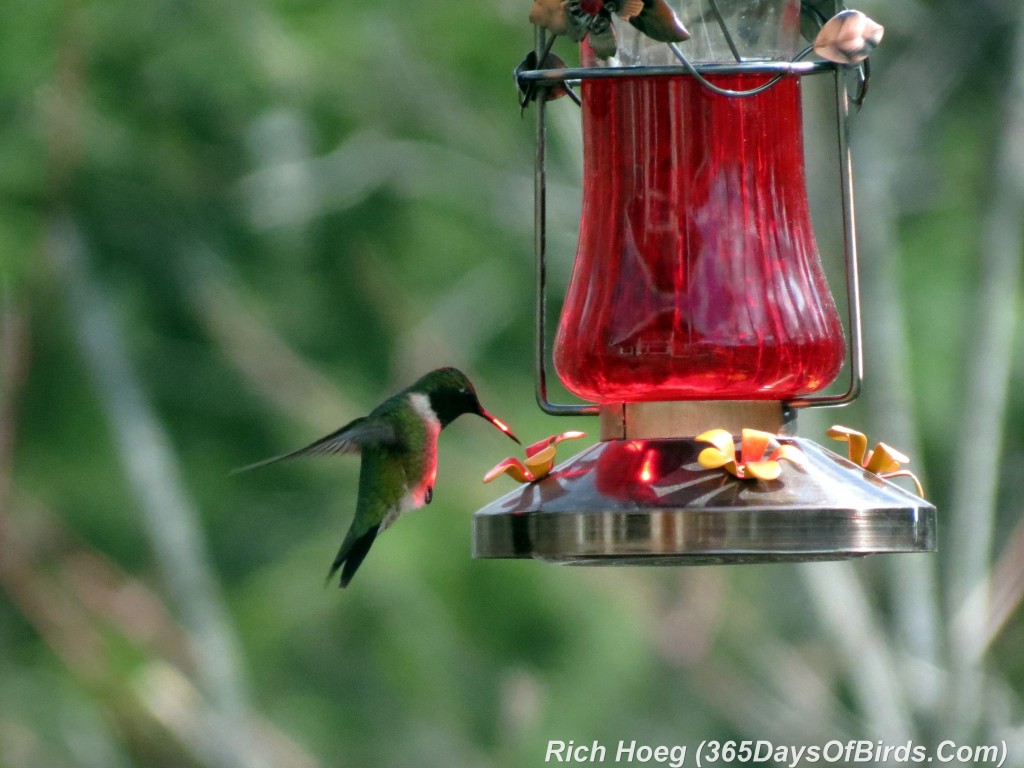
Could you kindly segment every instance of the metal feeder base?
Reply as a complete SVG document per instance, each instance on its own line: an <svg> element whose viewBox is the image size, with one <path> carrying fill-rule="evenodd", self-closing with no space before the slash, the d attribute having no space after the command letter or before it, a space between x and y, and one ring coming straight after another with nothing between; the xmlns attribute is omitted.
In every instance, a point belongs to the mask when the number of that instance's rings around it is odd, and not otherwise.
<svg viewBox="0 0 1024 768"><path fill-rule="evenodd" d="M476 512L472 520L474 558L535 558L555 563L587 565L695 565L836 560L880 553L936 551L936 509L932 504L804 438L786 439L800 447L808 461L802 469L784 462L781 477L774 481L738 480L722 470L706 470L697 463L698 453L708 445L689 438L603 441L568 460L541 481L520 487Z"/></svg>

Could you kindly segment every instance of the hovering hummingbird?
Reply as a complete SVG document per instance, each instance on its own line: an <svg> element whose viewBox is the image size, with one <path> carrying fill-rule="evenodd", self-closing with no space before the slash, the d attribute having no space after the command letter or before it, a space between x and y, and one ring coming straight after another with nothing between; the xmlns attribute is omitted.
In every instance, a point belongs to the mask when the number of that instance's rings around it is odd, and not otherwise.
<svg viewBox="0 0 1024 768"><path fill-rule="evenodd" d="M617 48L616 35L611 21L614 14L627 21L642 33L659 42L681 42L689 39L689 33L675 12L665 0L534 0L529 17L531 22L546 28L555 35L566 35L577 43L587 37L595 55L604 60L615 55Z"/></svg>
<svg viewBox="0 0 1024 768"><path fill-rule="evenodd" d="M437 470L437 442L440 431L461 415L471 413L481 416L518 443L510 429L481 406L476 391L467 376L455 368L448 367L432 371L379 405L367 416L359 418L303 448L249 465L236 471L245 471L295 457L329 454L358 453L362 455L356 510L353 520L329 571L328 580L341 568L340 587L346 587L366 556L376 537L390 526L402 513L430 503Z"/></svg>
<svg viewBox="0 0 1024 768"><path fill-rule="evenodd" d="M642 33L659 42L682 42L690 38L690 34L670 5L664 0L643 0L642 4L643 8L635 15L628 18L629 22Z"/></svg>

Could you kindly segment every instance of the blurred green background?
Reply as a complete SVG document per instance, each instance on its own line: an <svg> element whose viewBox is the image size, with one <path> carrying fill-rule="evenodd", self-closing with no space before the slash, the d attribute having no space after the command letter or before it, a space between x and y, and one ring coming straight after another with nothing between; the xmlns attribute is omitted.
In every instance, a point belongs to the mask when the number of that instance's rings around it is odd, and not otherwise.
<svg viewBox="0 0 1024 768"><path fill-rule="evenodd" d="M510 71L532 44L527 2L409 2L4 0L0 13L0 766L530 766L542 764L548 739L690 745L716 737L817 745L833 739L1009 744L1009 765L1024 765L1024 626L1016 610L1024 590L1024 527L1020 523L1024 435L1019 271L1024 244L1024 9L1017 0L873 0L858 6L886 25L865 109L854 120L868 351L866 395L849 410L803 415L801 434L824 442L824 428L838 420L905 450L941 515L940 554L878 557L855 563L678 569L565 569L538 563L471 560L469 515L511 485L482 486L480 476L510 451L507 440L478 420L461 420L444 433L434 504L391 528L345 593L320 584L354 508L357 460L301 462L229 478L231 468L301 445L358 415L429 368L452 363L471 373L485 405L528 441L595 422L544 417L533 402L532 113L520 120ZM579 220L579 113L566 99L550 107L552 296L564 295ZM833 151L827 128L810 139L813 157ZM820 223L823 251L834 251L835 224ZM815 202L832 182L810 173Z"/></svg>

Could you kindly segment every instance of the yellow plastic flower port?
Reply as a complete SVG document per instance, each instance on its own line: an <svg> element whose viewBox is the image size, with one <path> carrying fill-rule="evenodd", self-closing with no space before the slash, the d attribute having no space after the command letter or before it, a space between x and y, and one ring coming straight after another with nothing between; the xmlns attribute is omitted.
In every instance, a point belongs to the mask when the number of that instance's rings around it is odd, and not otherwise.
<svg viewBox="0 0 1024 768"><path fill-rule="evenodd" d="M515 457L508 457L493 467L483 478L483 483L489 483L503 474L507 474L518 482L523 483L531 483L541 480L549 474L554 466L556 455L556 447L559 442L585 437L586 433L578 431L569 431L544 439L525 448L526 458L525 464Z"/></svg>
<svg viewBox="0 0 1024 768"><path fill-rule="evenodd" d="M781 444L776 436L770 433L751 429L742 429L739 462L736 458L733 434L723 429L713 429L696 437L697 441L710 443L711 447L702 450L698 457L699 464L706 469L723 468L732 475L740 479L776 480L781 473L781 461L786 460L800 467L804 464L803 452L793 444Z"/></svg>
<svg viewBox="0 0 1024 768"><path fill-rule="evenodd" d="M900 468L901 464L910 462L908 457L891 446L880 442L871 450L867 449L868 440L864 433L841 425L835 425L827 431L827 435L831 438L848 443L848 458L866 470L886 479L894 477L907 477L912 480L919 496L925 497L920 481L912 472Z"/></svg>

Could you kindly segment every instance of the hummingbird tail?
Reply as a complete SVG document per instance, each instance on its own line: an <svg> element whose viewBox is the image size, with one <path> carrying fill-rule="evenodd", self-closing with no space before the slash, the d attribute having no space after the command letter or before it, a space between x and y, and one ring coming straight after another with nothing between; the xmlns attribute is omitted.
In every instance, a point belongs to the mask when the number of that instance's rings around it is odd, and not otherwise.
<svg viewBox="0 0 1024 768"><path fill-rule="evenodd" d="M346 537L331 567L327 580L331 579L340 568L342 571L339 584L341 588L346 588L369 551L379 531L379 527L372 527L368 531L357 537Z"/></svg>

